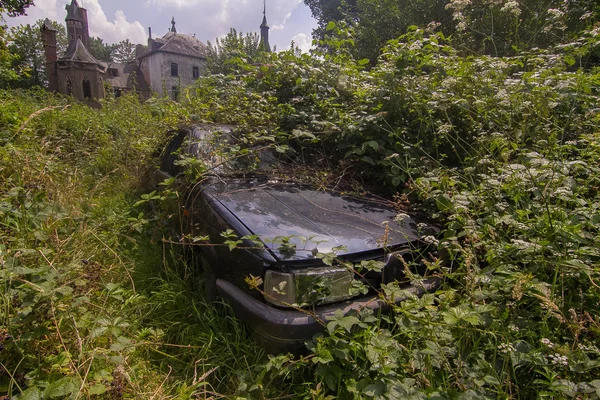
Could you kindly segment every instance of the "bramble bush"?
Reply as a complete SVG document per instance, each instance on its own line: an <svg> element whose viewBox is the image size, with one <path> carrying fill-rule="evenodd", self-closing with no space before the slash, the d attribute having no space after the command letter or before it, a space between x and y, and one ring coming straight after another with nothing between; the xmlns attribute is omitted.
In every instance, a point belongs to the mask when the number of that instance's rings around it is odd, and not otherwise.
<svg viewBox="0 0 600 400"><path fill-rule="evenodd" d="M364 314L329 321L325 336L315 338L308 357L295 359L285 356L274 357L254 374L244 374L239 392L256 399L276 392L266 384L276 378L290 382L293 392L304 398L426 398L569 397L596 398L600 395L598 334L600 269L598 244L600 157L597 144L599 115L598 68L577 69L577 58L585 57L589 49L597 48L598 32L553 52L538 51L507 58L458 56L449 39L416 29L397 40L389 42L378 65L367 73L360 64L346 57L307 58L282 53L268 66L242 77L247 90L264 92L269 101L277 101L277 128L289 133L305 130L313 134L312 138L295 146L322 146L332 164L341 167L351 162L354 179L375 180L381 192L402 191L412 202L414 208L428 213L444 225L438 248L449 256L450 268L437 271L445 283L437 293L403 301L388 318ZM397 289L392 285L382 290L382 296Z"/></svg>
<svg viewBox="0 0 600 400"><path fill-rule="evenodd" d="M295 397L302 398L600 398L600 315L600 233L599 69L581 61L598 52L598 31L587 31L577 40L552 50L526 52L514 57L458 56L451 40L438 33L414 29L387 44L376 67L365 71L367 61L352 59L352 32L332 23L327 52L309 55L288 51L270 55L265 65L244 65L239 74L204 76L182 94L180 103L156 97L142 104L132 95L106 101L102 110L92 110L67 99L35 91L0 91L0 188L1 241L0 388L16 398L84 397L102 393L106 398L137 397L176 398L234 396L245 398ZM227 309L217 311L172 270L194 268L184 264L176 241L160 230L178 216L178 187L166 181L161 192L148 193L145 179L166 139L164 133L180 124L205 121L238 124L244 135L240 148L227 149L242 154L245 146L264 142L299 161L310 158L313 173L289 172L323 187L349 181L348 189L398 196L415 211L429 214L442 228L436 244L448 263L430 263L431 271L444 281L438 292L401 302L389 315L356 314L327 321L324 333L310 341L307 356L262 356ZM398 286L390 283L381 289L383 299L400 295Z"/></svg>

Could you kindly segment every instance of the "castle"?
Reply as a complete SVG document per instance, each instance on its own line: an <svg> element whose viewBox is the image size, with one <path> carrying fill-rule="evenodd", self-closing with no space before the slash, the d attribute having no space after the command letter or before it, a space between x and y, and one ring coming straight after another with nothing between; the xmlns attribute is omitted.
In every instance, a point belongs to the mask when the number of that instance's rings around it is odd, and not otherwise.
<svg viewBox="0 0 600 400"><path fill-rule="evenodd" d="M206 45L195 37L177 32L175 20L170 21L172 26L168 33L162 37L153 39L150 27L147 48L139 44L136 49L136 61L129 63L107 63L97 60L90 52L90 40L87 10L79 6L77 0L72 0L71 4L66 6L67 15L65 20L67 29L68 46L64 55L58 58L56 32L47 18L41 29L46 61L49 89L75 98L93 105L97 104L97 100L105 97L107 88L112 88L116 97L124 91L136 91L141 98L149 98L154 92L177 100L181 89L192 84L202 75L206 73ZM270 51L268 36L269 27L266 18L266 2L261 26L261 45L266 51Z"/></svg>

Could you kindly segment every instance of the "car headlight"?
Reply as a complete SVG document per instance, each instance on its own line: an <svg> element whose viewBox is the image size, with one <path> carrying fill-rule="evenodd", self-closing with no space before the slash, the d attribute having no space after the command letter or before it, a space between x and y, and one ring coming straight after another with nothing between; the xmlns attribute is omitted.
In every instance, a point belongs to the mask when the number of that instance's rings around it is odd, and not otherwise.
<svg viewBox="0 0 600 400"><path fill-rule="evenodd" d="M265 299L269 302L279 306L302 305L311 305L331 303L353 297L357 294L353 290L354 273L344 267L325 267L296 270L289 272L282 272L270 270L266 272L264 282Z"/></svg>

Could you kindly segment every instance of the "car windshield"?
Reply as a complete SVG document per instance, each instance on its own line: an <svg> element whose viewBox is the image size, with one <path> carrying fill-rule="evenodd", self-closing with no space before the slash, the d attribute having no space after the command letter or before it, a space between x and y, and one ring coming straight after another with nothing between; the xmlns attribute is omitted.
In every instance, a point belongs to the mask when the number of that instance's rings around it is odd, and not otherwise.
<svg viewBox="0 0 600 400"><path fill-rule="evenodd" d="M262 174L267 174L279 169L291 160L284 154L287 150L275 146L264 140L249 140L247 135L242 135L235 126L215 124L211 125L198 125L193 127L188 131L179 151L178 158L174 164L185 167L188 163L201 162L205 171L220 175L231 175L243 173Z"/></svg>

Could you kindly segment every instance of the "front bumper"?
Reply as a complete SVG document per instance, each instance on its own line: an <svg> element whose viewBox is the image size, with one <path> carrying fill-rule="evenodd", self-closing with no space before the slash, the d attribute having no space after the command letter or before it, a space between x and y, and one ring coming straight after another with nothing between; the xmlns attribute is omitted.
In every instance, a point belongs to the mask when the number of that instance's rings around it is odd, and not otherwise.
<svg viewBox="0 0 600 400"><path fill-rule="evenodd" d="M217 288L221 297L230 303L236 316L255 330L259 340L268 352L276 353L282 351L295 350L307 340L311 339L313 335L324 330L324 325L337 310L341 310L346 315L365 308L370 308L377 312L385 312L390 306L376 295L348 300L343 302L315 307L314 312L291 309L280 309L261 302L226 280L217 279ZM422 281L422 287L409 286L406 291L419 297L426 293L435 291L441 283L436 277ZM408 295L394 300L396 304L408 298Z"/></svg>

